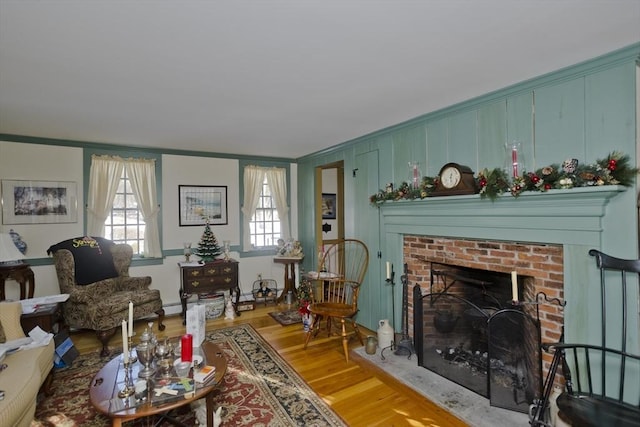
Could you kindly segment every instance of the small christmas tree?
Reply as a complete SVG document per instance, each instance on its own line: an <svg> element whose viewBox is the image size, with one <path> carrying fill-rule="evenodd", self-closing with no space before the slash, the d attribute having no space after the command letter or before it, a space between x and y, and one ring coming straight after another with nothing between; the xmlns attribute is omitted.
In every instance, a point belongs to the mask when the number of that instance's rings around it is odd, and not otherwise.
<svg viewBox="0 0 640 427"><path fill-rule="evenodd" d="M203 234L200 240L196 254L198 256L205 262L210 262L217 258L216 257L222 253L222 249L220 247L214 234L211 230L208 220L207 219L205 229Z"/></svg>

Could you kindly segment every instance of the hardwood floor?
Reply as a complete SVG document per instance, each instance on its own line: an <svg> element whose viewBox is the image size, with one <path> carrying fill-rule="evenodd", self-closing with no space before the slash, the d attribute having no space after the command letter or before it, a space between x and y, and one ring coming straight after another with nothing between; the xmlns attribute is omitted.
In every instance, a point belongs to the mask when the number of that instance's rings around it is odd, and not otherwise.
<svg viewBox="0 0 640 427"><path fill-rule="evenodd" d="M232 321L221 318L207 321L207 330L239 323L250 323L301 376L324 401L351 426L418 426L463 427L465 423L352 352L349 363L345 362L340 339L334 336L330 338L320 335L309 343L307 350L303 349L305 335L301 325L282 326L269 316L269 312L289 309L283 304L276 307L272 305L245 312ZM94 334L90 332L73 332L71 336L76 347L82 354L100 349ZM186 333L180 316L172 316L165 319L166 330L162 332L157 332L157 322L154 326L154 331L160 338L178 336ZM134 326L138 335L144 331L147 322L139 321ZM119 333L110 341L110 347L122 346ZM361 345L355 339L350 342L350 350ZM363 335L375 333L362 329Z"/></svg>

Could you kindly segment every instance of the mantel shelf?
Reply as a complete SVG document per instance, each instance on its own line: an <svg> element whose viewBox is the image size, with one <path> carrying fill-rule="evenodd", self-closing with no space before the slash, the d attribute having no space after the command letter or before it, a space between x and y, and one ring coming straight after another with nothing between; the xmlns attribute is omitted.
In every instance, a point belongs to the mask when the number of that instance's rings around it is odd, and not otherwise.
<svg viewBox="0 0 640 427"><path fill-rule="evenodd" d="M565 190L551 190L547 192L525 192L516 197L507 194L499 196L495 200L483 199L478 195L435 197L418 200L406 200L387 202L380 206L382 222L386 232L396 233L471 238L503 239L555 243L593 244L599 241L599 235L602 230L601 219L605 214L608 201L628 188L621 186L601 186L597 187L583 187Z"/></svg>

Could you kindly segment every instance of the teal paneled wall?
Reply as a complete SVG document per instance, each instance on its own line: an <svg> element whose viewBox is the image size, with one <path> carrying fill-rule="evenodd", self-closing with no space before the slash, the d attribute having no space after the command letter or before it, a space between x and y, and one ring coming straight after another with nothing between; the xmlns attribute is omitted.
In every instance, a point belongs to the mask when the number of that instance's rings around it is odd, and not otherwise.
<svg viewBox="0 0 640 427"><path fill-rule="evenodd" d="M502 159L504 156L504 142L507 141L506 110L506 101L491 103L480 107L477 114L478 124L477 134L478 150L478 164L471 166L475 173L479 172L478 168L489 168L502 167Z"/></svg>
<svg viewBox="0 0 640 427"><path fill-rule="evenodd" d="M535 150L534 167L538 168L555 163L560 163L567 158L575 158L585 162L586 154L584 131L585 124L584 119L585 115L584 92L584 78L577 79L543 87L535 90Z"/></svg>
<svg viewBox="0 0 640 427"><path fill-rule="evenodd" d="M607 55L452 106L433 112L299 159L299 188L301 192L313 192L313 167L339 160L345 160L345 202L347 206L366 201L372 193L361 194L347 176L354 167L354 155L376 150L379 156L379 187L390 181L397 185L407 179L407 161L412 160L420 161L423 175L436 176L443 164L453 161L470 166L476 173L483 168L503 167L505 142L523 142L528 169L557 164L570 157L589 164L615 150L629 154L634 165L636 161L636 60L640 51L639 43ZM638 256L637 185L610 200L602 221L602 248L615 255L633 258ZM313 241L313 209L300 203L300 240ZM353 216L345 218L346 236L360 238L356 233L354 210L345 209ZM366 320L388 318L388 313L381 308L379 313L362 313ZM382 236L383 261L394 254L384 254L389 245ZM570 327L569 332L580 336L583 331ZM363 323L374 330L377 323ZM588 264L588 259L582 261L581 268ZM583 303L580 296L576 302ZM570 274L571 264L566 272Z"/></svg>

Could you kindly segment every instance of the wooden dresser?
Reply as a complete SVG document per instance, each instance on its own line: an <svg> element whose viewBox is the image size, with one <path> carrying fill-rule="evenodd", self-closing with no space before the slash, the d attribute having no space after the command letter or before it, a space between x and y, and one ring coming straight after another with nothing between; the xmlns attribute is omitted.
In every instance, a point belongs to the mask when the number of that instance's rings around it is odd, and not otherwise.
<svg viewBox="0 0 640 427"><path fill-rule="evenodd" d="M236 314L239 316L238 305L240 294L238 274L238 261L231 259L229 261L217 260L204 264L199 264L196 262L178 262L181 272L180 276L181 280L179 294L181 302L183 319L185 319L187 307L187 299L193 295L212 293L218 291L228 291L235 294L235 301L234 306Z"/></svg>

